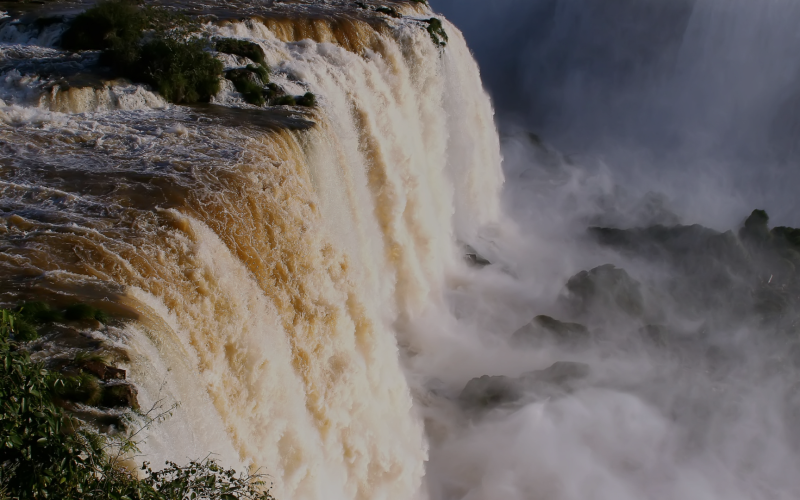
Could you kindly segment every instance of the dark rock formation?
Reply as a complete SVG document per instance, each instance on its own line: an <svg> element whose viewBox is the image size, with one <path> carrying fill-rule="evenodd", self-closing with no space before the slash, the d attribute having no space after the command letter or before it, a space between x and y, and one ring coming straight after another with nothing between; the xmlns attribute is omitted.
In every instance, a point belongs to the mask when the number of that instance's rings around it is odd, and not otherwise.
<svg viewBox="0 0 800 500"><path fill-rule="evenodd" d="M667 266L670 279L664 288L681 312L690 317L724 316L735 322L741 322L754 315L769 321L784 319L800 306L800 229L779 227L769 230L769 216L764 210L754 210L738 232L738 236L731 231L723 233L697 225L668 227L660 226L638 229L589 228L589 233L597 242L626 254Z"/></svg>
<svg viewBox="0 0 800 500"><path fill-rule="evenodd" d="M118 380L126 380L126 371L109 365L109 364L94 360L79 363L79 368L94 375L103 381Z"/></svg>
<svg viewBox="0 0 800 500"><path fill-rule="evenodd" d="M540 315L534 318L530 323L524 326L514 333L512 341L519 345L535 345L543 341L549 340L559 343L572 344L586 341L591 338L591 333L585 326L578 323L569 323L560 321L548 316Z"/></svg>
<svg viewBox="0 0 800 500"><path fill-rule="evenodd" d="M612 265L608 264L593 269L589 271L583 271L572 277L566 285L566 293L563 299L571 313L578 317L584 317L597 313L607 316L616 312L632 317L640 317L644 312L644 301L640 288L640 283L630 277L627 272Z"/></svg>
<svg viewBox="0 0 800 500"><path fill-rule="evenodd" d="M546 369L528 372L516 378L503 376L484 376L470 380L459 396L459 402L464 409L475 411L488 410L494 408L506 406L513 406L550 397L562 396L574 390L578 382L586 378L591 373L587 364L569 362L557 362Z"/></svg>
<svg viewBox="0 0 800 500"><path fill-rule="evenodd" d="M109 385L104 388L100 405L105 407L114 408L122 407L134 409L139 409L138 398L138 391L133 385L126 383L121 384Z"/></svg>
<svg viewBox="0 0 800 500"><path fill-rule="evenodd" d="M479 254L475 249L468 245L464 245L464 257L468 264L477 267L486 267L492 263Z"/></svg>

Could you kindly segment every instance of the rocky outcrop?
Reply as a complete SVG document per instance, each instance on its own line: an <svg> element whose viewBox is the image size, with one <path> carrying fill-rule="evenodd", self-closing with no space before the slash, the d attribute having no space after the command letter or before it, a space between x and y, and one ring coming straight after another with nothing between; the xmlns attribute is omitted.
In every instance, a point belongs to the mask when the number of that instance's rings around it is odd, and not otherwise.
<svg viewBox="0 0 800 500"><path fill-rule="evenodd" d="M615 249L626 255L644 259L667 267L669 279L664 288L681 312L690 317L724 316L740 323L755 315L766 321L786 321L800 303L800 229L785 227L769 228L769 216L764 210L754 210L737 234L732 231L722 233L699 225L666 227L660 226L638 229L589 228L589 233L598 243Z"/></svg>
<svg viewBox="0 0 800 500"><path fill-rule="evenodd" d="M569 311L576 317L586 317L594 315L607 316L613 314L622 314L631 317L640 317L644 312L644 300L639 282L630 277L625 270L609 264L597 267L589 271L583 271L569 279L566 285L566 292L562 299Z"/></svg>
<svg viewBox="0 0 800 500"><path fill-rule="evenodd" d="M523 345L534 346L542 343L548 341L565 344L576 344L590 340L591 334L588 328L581 324L564 322L555 319L549 316L539 315L534 318L530 323L524 326L513 334L512 341L519 345Z"/></svg>
<svg viewBox="0 0 800 500"><path fill-rule="evenodd" d="M550 397L557 397L565 395L577 388L579 383L589 375L590 371L588 365L571 362L557 362L546 369L528 372L516 378L503 376L484 376L470 380L462 391L459 397L459 402L463 409L474 411L483 411L500 407L511 407Z"/></svg>

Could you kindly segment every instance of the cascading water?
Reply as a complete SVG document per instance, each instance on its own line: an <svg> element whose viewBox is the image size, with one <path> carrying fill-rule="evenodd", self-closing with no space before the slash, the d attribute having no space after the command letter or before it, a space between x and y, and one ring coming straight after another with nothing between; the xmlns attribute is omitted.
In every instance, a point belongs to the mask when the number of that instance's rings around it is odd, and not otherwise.
<svg viewBox="0 0 800 500"><path fill-rule="evenodd" d="M272 81L292 96L314 92L316 108L247 106L229 82L208 106L174 107L144 87L106 80L70 85L48 75L64 68L74 79L98 54L67 55L53 47L58 25L33 33L7 23L3 28L0 123L0 294L5 304L31 298L64 302L73 298L97 304L118 320L82 333L119 351L143 406L180 402L173 417L149 428L139 460L185 462L212 453L227 465L260 467L270 476L277 499L675 499L772 499L797 497L800 433L797 429L798 317L785 308L773 323L758 315L800 294L791 276L800 260L785 249L759 263L743 249L747 238L694 226L680 227L666 196L629 197L604 172L585 169L532 134L510 133L501 144L475 62L457 28L444 21L448 46L438 47L427 31L432 12L419 2L390 2L393 9L331 1L300 0L287 3L185 6L222 17L204 26L205 35L253 40L264 50ZM519 7L537 23L555 20L530 43L539 62L557 59L563 66L533 65L533 98L567 110L534 108L556 137L585 104L586 129L603 115L597 109L628 109L608 130L664 131L696 112L711 135L731 137L725 124L779 98L796 65L782 66L766 56L791 45L795 4L772 0L761 10L746 2L553 1ZM716 96L714 76L741 77L757 67L760 75ZM591 40L599 33L611 38L587 59L576 32ZM645 231L596 228L587 237L586 225L652 226ZM746 49L765 56L750 66L736 63ZM732 29L748 16L759 20L745 33ZM235 56L217 54L229 68L244 66ZM637 22L616 30L615 14ZM640 38L648 44L620 46L610 42ZM59 349L44 339L40 356ZM666 109L663 124L645 119ZM704 64L715 57L723 61L716 70ZM753 109L730 104L752 98Z"/></svg>
<svg viewBox="0 0 800 500"><path fill-rule="evenodd" d="M209 24L209 34L253 40L264 48L274 81L291 93L315 92L321 104L312 113L172 107L140 88L111 87L66 91L55 87L38 100L26 92L39 81L13 72L6 74L8 106L2 107L4 247L1 259L9 297L23 289L34 296L90 296L133 322L93 334L127 350L128 367L144 408L160 401L181 403L172 419L152 429L141 450L150 462L191 459L214 453L226 463L253 464L271 475L277 498L410 498L419 494L427 452L422 423L401 367L397 343L410 352L418 345L417 319L442 307L448 278L465 267L459 244L477 239L480 228L499 217L500 157L491 108L470 53L454 26L446 25L451 41L444 52L433 44L422 23L413 19L387 22L380 29L352 19L301 18ZM217 101L231 103L235 96L222 92ZM142 95L130 104L123 96Z"/></svg>

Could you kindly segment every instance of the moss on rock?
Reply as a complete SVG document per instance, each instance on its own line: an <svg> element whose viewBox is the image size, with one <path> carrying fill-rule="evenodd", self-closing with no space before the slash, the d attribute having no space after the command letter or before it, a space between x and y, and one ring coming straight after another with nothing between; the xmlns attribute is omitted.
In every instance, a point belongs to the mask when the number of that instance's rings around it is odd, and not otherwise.
<svg viewBox="0 0 800 500"><path fill-rule="evenodd" d="M217 40L215 47L218 52L225 53L247 58L261 65L265 65L265 54L263 50L258 44L249 41L230 38L226 38Z"/></svg>

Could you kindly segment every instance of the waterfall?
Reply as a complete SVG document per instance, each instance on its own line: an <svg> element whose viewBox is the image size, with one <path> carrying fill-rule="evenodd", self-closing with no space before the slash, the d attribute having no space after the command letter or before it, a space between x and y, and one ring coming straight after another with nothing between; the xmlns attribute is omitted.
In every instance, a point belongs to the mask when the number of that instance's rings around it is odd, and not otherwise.
<svg viewBox="0 0 800 500"><path fill-rule="evenodd" d="M378 28L356 21L255 20L206 26L210 34L255 40L264 50L275 81L290 93L314 92L321 104L307 114L181 108L142 98L136 106L114 106L109 91L65 92L40 101L39 108L17 104L0 108L3 172L0 188L5 247L0 257L3 279L34 295L91 296L131 322L92 333L127 351L129 376L139 388L142 405L180 403L171 420L150 429L141 451L149 462L196 459L212 452L225 463L261 467L274 485L276 499L400 499L426 496L422 483L428 447L419 410L415 408L401 360L419 350L423 317L445 313L445 294L454 274L467 272L460 244L479 242L481 233L499 219L502 175L493 111L472 56L455 26L444 23L451 42L443 50L432 43L423 25L413 17ZM259 112L269 123L259 126Z"/></svg>

